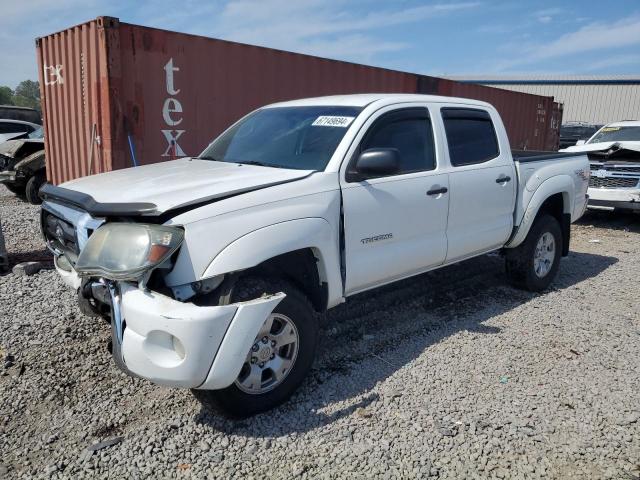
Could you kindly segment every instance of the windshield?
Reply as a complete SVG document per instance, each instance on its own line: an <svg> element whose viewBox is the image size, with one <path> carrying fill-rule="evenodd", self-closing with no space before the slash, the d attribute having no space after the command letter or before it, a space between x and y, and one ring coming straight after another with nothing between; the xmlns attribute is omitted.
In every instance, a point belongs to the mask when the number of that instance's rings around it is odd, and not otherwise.
<svg viewBox="0 0 640 480"><path fill-rule="evenodd" d="M339 143L354 119L362 109L354 107L332 106L306 106L304 107L278 107L262 109L252 113L223 134L204 150L199 158L226 162L252 164L291 169L312 170L324 170Z"/></svg>
<svg viewBox="0 0 640 480"><path fill-rule="evenodd" d="M40 127L28 134L28 137L31 139L40 139L44 137L43 129L44 128Z"/></svg>
<svg viewBox="0 0 640 480"><path fill-rule="evenodd" d="M603 127L588 143L590 144L597 143L621 141L640 141L640 126L631 126L627 127Z"/></svg>

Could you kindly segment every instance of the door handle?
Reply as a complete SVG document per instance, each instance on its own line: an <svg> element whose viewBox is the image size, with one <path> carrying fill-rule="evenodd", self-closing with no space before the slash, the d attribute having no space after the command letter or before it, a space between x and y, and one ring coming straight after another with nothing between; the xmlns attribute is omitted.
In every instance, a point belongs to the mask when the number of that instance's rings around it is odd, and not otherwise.
<svg viewBox="0 0 640 480"><path fill-rule="evenodd" d="M505 183L510 181L511 179L511 177L507 176L503 176L505 177L500 177L496 179L496 183Z"/></svg>
<svg viewBox="0 0 640 480"><path fill-rule="evenodd" d="M439 187L441 188L437 188L427 191L427 195L434 196L432 195L437 195L446 193L449 190L445 187Z"/></svg>

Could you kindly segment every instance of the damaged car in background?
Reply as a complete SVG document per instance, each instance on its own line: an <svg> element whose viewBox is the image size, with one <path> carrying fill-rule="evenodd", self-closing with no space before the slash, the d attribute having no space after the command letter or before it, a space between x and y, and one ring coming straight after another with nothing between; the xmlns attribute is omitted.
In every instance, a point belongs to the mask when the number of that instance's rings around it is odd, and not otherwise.
<svg viewBox="0 0 640 480"><path fill-rule="evenodd" d="M587 140L603 126L601 125L593 125L586 122L568 122L560 126L560 134L559 147L562 149L575 145L579 142L582 143Z"/></svg>
<svg viewBox="0 0 640 480"><path fill-rule="evenodd" d="M606 125L585 142L580 142L575 146L562 150L566 152L578 152L588 154L591 172L588 192L589 196L588 207L594 209L615 210L613 209L640 211L640 121L623 121Z"/></svg>
<svg viewBox="0 0 640 480"><path fill-rule="evenodd" d="M200 156L100 174L42 188L42 231L60 276L77 291L82 310L105 317L111 324L111 349L114 361L124 372L172 387L190 388L204 406L235 416L248 416L271 408L289 399L311 369L317 344L319 314L361 292L496 250L504 253L507 277L517 287L540 292L551 284L570 245L570 224L584 214L589 173L587 157L581 154L512 153L506 131L497 110L488 103L466 99L421 95L370 94L305 99L267 106L245 116L211 143Z"/></svg>
<svg viewBox="0 0 640 480"><path fill-rule="evenodd" d="M0 180L10 191L19 196L24 196L31 204L40 204L41 200L38 193L40 188L46 180L46 172L43 128L39 126L33 131L24 135L24 138L10 140L0 143Z"/></svg>

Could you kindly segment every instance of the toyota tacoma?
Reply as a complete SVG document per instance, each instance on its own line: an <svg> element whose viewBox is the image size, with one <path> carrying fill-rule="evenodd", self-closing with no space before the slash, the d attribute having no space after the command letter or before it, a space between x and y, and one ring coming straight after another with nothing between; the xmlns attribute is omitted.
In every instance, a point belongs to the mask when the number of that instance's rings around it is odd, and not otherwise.
<svg viewBox="0 0 640 480"><path fill-rule="evenodd" d="M569 252L570 224L584 213L590 166L584 154L512 153L503 123L494 106L475 100L422 95L368 94L305 99L270 105L248 114L216 138L199 156L90 176L58 185L43 185L42 231L61 277L77 291L82 309L102 316L111 323L111 346L114 363L128 374L173 387L189 388L205 406L232 416L247 416L275 407L293 394L311 368L317 344L319 314L357 293L489 252L501 251L505 256L507 276L514 285L533 291L543 291L555 277L561 258Z"/></svg>

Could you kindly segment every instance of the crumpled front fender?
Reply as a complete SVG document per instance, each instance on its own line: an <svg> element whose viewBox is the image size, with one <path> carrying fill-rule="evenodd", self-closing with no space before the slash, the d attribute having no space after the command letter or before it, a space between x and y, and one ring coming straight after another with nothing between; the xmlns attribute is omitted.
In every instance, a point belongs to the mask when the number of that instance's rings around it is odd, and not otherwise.
<svg viewBox="0 0 640 480"><path fill-rule="evenodd" d="M112 292L114 345L113 351L115 363L128 373L166 386L188 388L217 389L231 385L239 374L247 354L263 323L286 294L280 293L248 301L222 306L201 307L193 304L180 302L156 292L141 290L135 284L121 283Z"/></svg>
<svg viewBox="0 0 640 480"><path fill-rule="evenodd" d="M19 161L15 166L15 170L18 171L24 172L29 174L33 174L45 168L45 155L44 151L39 151L34 153Z"/></svg>

